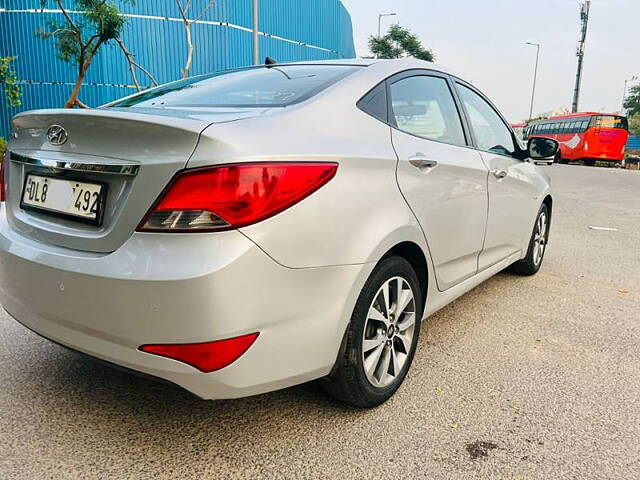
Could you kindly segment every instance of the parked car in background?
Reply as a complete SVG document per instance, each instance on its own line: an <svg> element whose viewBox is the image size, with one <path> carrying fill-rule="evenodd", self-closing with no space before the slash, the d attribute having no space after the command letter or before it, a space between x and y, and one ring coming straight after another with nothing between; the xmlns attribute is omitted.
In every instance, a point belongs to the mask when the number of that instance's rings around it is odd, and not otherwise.
<svg viewBox="0 0 640 480"><path fill-rule="evenodd" d="M596 161L604 161L615 164L622 162L625 148L629 135L627 118L616 114L606 114L594 112L584 112L557 116L531 123L525 130L525 138L536 137L552 138L558 141L561 146L555 160L560 163L567 163L574 160L581 160L587 165L593 166Z"/></svg>
<svg viewBox="0 0 640 480"><path fill-rule="evenodd" d="M191 78L143 92L97 109L31 111L16 115L4 175L4 207L0 213L0 301L9 314L30 329L51 340L113 364L167 380L207 399L243 397L322 378L327 390L341 400L363 407L376 406L390 397L402 383L414 356L423 319L506 267L526 276L539 271L548 242L553 203L548 176L530 161L555 156L557 141L533 137L523 149L505 119L481 92L459 77L424 61L400 59L268 65Z"/></svg>

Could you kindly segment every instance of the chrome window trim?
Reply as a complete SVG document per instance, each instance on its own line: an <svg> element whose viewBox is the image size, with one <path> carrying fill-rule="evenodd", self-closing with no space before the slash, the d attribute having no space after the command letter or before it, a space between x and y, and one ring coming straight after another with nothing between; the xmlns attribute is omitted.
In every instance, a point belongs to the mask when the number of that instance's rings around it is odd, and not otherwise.
<svg viewBox="0 0 640 480"><path fill-rule="evenodd" d="M11 161L23 164L38 166L68 171L93 172L97 173L116 174L130 176L134 176L138 174L139 168L139 164L129 163L101 163L89 162L85 163L49 160L45 159L38 159L17 154L18 153L10 152L9 157Z"/></svg>

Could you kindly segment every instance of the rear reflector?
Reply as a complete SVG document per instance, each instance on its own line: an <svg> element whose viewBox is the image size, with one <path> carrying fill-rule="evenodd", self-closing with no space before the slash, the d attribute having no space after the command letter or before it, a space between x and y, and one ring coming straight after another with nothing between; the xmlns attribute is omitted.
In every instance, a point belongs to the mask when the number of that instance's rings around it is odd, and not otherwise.
<svg viewBox="0 0 640 480"><path fill-rule="evenodd" d="M247 351L258 337L258 332L244 336L211 342L186 344L150 344L139 347L139 350L160 356L174 359L192 366L203 372L208 373L221 369L229 365L235 361Z"/></svg>
<svg viewBox="0 0 640 480"><path fill-rule="evenodd" d="M333 178L337 170L337 163L300 163L270 162L237 164L185 170L176 175L138 227L138 231L153 232L197 232L233 229L253 224L275 215L306 198Z"/></svg>

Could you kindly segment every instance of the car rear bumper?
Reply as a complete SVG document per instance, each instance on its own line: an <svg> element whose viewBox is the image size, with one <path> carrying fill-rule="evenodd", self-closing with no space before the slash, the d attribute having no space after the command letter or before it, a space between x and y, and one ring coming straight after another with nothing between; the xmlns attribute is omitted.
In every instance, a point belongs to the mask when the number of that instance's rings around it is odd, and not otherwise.
<svg viewBox="0 0 640 480"><path fill-rule="evenodd" d="M121 248L110 254L85 253L41 244L21 236L9 227L3 211L0 215L0 301L9 314L31 330L55 342L114 364L174 383L205 399L236 398L286 387L326 375L334 364L343 334L358 294L372 267L368 264L300 269L291 269L279 265L242 234L236 231L207 234L134 234ZM244 355L227 367L212 373L204 373L178 361L142 352L138 348L142 344L205 342L234 337L260 331L260 336Z"/></svg>

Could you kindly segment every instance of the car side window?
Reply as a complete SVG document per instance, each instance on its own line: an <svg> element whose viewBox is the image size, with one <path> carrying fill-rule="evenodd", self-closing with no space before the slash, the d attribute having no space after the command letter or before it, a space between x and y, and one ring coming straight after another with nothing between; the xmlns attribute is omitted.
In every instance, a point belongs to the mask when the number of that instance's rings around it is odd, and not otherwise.
<svg viewBox="0 0 640 480"><path fill-rule="evenodd" d="M392 84L390 90L392 110L391 117L398 129L407 133L431 140L462 146L467 146L461 120L450 89L446 80L440 77L421 75L402 79Z"/></svg>
<svg viewBox="0 0 640 480"><path fill-rule="evenodd" d="M469 121L473 129L478 147L482 150L504 155L514 155L516 148L511 132L497 113L482 97L468 87L458 83L458 88L461 100L469 116ZM547 124L546 129L551 126Z"/></svg>
<svg viewBox="0 0 640 480"><path fill-rule="evenodd" d="M377 119L385 123L388 123L387 112L388 106L387 102L386 87L384 82L374 88L357 103L357 107Z"/></svg>

